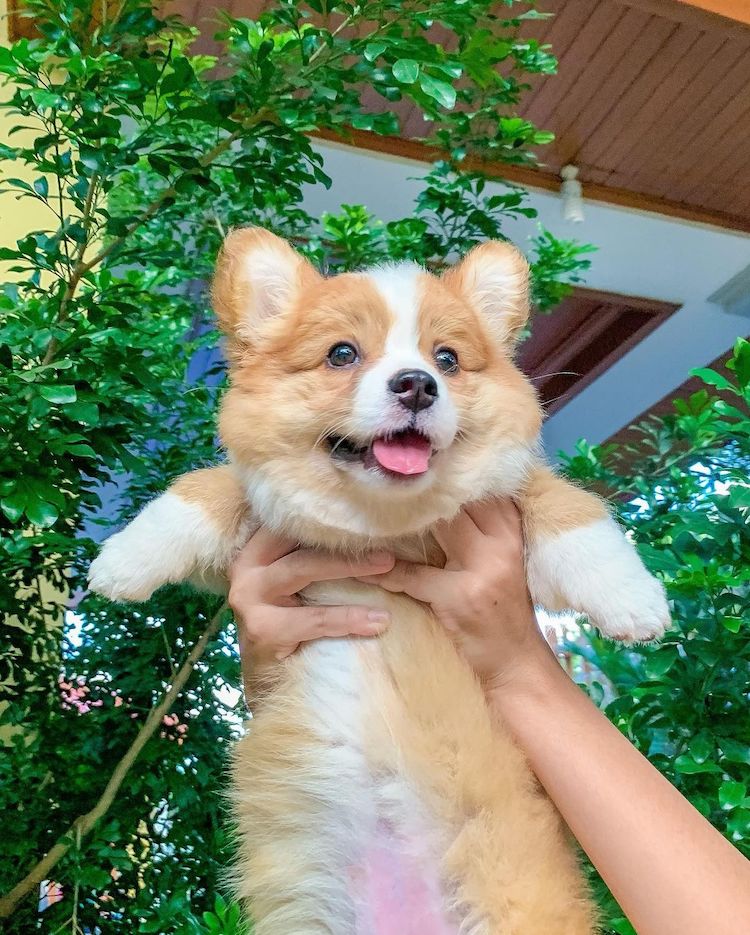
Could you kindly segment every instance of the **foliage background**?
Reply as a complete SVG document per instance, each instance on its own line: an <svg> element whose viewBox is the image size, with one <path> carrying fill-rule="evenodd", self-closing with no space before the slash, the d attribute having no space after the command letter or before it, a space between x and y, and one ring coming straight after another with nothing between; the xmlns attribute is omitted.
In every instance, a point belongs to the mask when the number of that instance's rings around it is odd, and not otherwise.
<svg viewBox="0 0 750 935"><path fill-rule="evenodd" d="M62 885L63 898L39 915L34 886L8 917L7 932L229 932L240 928L235 908L215 899L231 848L221 799L225 754L242 717L228 688L240 683L231 623L210 634L215 603L185 590L167 589L142 608L115 607L85 593L85 569L102 534L128 518L175 475L217 459L213 417L224 377L204 289L222 233L235 224L261 223L294 240L325 268L349 268L386 258L411 258L434 266L487 237L503 237L503 222L516 214L534 215L523 191L509 185L501 195L486 195L482 174L461 170L467 148L510 161L530 161L529 147L549 137L515 115L526 74L555 71L551 52L523 38L523 18L535 15L528 3L439 0L430 4L384 0L355 4L282 0L258 21L225 18L220 62L190 53L195 34L178 21L156 18L146 0L125 0L110 19L93 0L28 0L40 26L40 39L0 50L0 70L13 94L7 108L24 132L0 157L31 169L31 183L4 173L5 198L34 199L48 209L50 224L0 251L10 273L0 292L0 432L0 602L5 640L0 658L0 807L15 820L6 822L0 864L0 892L8 891L56 842L66 851L49 876ZM740 712L750 684L748 640L741 617L747 592L747 490L740 475L747 456L747 345L738 345L734 406L702 396L647 430L637 452L581 448L567 465L571 474L612 492L651 563L668 580L678 627L660 649L627 652L592 638L586 651L619 688L608 714L742 848L749 838L750 735ZM329 181L307 134L317 129L399 132L394 114L367 115L360 106L360 89L369 84L389 102L408 96L434 124L432 140L447 156L426 175L418 201L402 220L383 224L361 204L315 220L303 210L303 187ZM93 806L201 633L211 635L206 652L101 821L71 824ZM587 265L584 248L541 232L531 249L536 304L550 310ZM607 904L610 931L628 931L616 908ZM433 20L448 30L449 40L439 45L429 30ZM76 614L61 618L72 597Z"/></svg>

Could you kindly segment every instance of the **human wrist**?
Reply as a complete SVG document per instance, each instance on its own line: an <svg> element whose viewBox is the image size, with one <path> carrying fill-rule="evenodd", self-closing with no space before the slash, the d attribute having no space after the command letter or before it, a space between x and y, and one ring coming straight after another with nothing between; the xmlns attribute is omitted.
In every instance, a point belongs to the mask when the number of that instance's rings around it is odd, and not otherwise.
<svg viewBox="0 0 750 935"><path fill-rule="evenodd" d="M484 681L483 685L488 703L491 707L502 709L526 705L540 699L544 702L564 690L566 685L570 680L560 665L555 653L540 634L539 639L529 643L524 648L523 654L509 667Z"/></svg>

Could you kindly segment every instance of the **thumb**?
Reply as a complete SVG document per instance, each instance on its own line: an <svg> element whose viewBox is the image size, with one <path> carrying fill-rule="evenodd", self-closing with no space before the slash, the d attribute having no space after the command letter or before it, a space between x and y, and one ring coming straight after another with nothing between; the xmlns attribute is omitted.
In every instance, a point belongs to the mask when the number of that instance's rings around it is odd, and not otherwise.
<svg viewBox="0 0 750 935"><path fill-rule="evenodd" d="M397 561L391 570L383 574L364 576L360 576L356 580L369 584L377 585L390 592L403 593L421 602L430 603L435 597L436 592L435 587L438 577L446 574L444 570L425 565L403 561Z"/></svg>

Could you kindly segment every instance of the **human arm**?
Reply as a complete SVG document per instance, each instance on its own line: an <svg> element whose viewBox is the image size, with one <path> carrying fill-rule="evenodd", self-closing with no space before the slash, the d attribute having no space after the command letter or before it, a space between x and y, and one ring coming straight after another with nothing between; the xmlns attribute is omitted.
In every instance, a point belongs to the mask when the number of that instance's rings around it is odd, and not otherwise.
<svg viewBox="0 0 750 935"><path fill-rule="evenodd" d="M489 708L512 732L541 783L640 935L745 935L750 929L750 865L620 733L565 674L539 631L525 584L521 523L517 510L510 502L469 507L452 523L438 527L437 536L448 560L444 570L398 562L391 572L364 579L429 603L484 684Z"/></svg>

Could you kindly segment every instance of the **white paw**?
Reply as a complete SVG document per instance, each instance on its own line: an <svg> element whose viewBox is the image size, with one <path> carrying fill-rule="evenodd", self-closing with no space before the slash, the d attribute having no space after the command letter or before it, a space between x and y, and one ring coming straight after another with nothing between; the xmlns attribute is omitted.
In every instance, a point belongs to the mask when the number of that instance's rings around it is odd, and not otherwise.
<svg viewBox="0 0 750 935"><path fill-rule="evenodd" d="M604 635L629 644L653 641L661 637L670 624L670 614L663 585L642 568L639 574L630 574L610 583L605 596L598 600L594 598L578 608Z"/></svg>
<svg viewBox="0 0 750 935"><path fill-rule="evenodd" d="M585 614L604 635L629 643L651 641L661 636L670 624L670 614L663 586L644 567L635 549L612 519L606 518L585 526L534 542L529 547L528 566L529 583L534 601L551 611L572 610Z"/></svg>
<svg viewBox="0 0 750 935"><path fill-rule="evenodd" d="M166 584L183 582L199 571L209 572L216 564L227 565L222 550L227 548L223 538L200 507L168 492L147 505L129 525L106 541L100 554L89 568L89 583L92 590L113 600L141 602L149 599L155 590Z"/></svg>
<svg viewBox="0 0 750 935"><path fill-rule="evenodd" d="M156 589L166 582L163 572L151 566L148 555L137 549L137 544L127 530L115 535L106 541L99 555L92 563L89 569L88 583L91 590L114 601L121 602L142 602L148 600Z"/></svg>

